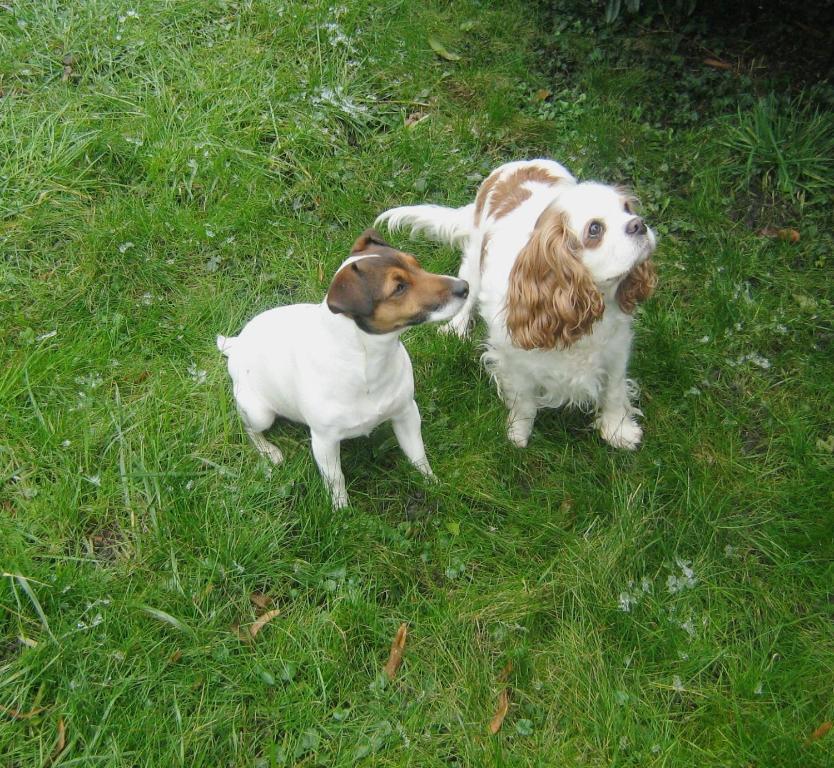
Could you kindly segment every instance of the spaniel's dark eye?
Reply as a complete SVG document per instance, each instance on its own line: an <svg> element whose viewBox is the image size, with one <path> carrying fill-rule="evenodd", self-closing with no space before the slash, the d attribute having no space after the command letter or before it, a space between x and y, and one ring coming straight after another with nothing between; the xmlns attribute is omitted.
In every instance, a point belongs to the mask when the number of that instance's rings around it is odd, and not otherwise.
<svg viewBox="0 0 834 768"><path fill-rule="evenodd" d="M405 291L407 287L405 283L401 282L397 284L397 285L393 293L394 296L402 295Z"/></svg>
<svg viewBox="0 0 834 768"><path fill-rule="evenodd" d="M589 238L597 239L602 236L603 230L603 226L600 222L594 221L590 223L588 230L588 234Z"/></svg>

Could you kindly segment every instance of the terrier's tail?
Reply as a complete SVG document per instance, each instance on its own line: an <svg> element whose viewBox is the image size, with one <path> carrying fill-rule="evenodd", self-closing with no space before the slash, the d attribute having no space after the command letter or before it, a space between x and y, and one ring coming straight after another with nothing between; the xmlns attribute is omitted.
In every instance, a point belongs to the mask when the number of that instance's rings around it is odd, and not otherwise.
<svg viewBox="0 0 834 768"><path fill-rule="evenodd" d="M412 236L419 233L431 240L450 245L463 246L474 230L474 203L460 208L452 208L428 204L422 205L395 207L384 212L375 220L375 226L385 222L390 230L396 230L410 227Z"/></svg>
<svg viewBox="0 0 834 768"><path fill-rule="evenodd" d="M216 339L217 349L227 357L229 356L238 337L227 337L219 334Z"/></svg>

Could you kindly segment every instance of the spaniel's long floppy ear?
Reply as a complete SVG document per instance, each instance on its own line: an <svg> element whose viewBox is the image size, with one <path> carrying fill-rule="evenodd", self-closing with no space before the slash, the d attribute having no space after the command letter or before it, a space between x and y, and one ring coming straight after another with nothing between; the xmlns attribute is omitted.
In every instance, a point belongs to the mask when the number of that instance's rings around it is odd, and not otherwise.
<svg viewBox="0 0 834 768"><path fill-rule="evenodd" d="M603 314L604 302L589 273L580 260L581 244L568 227L567 217L562 210L552 206L541 214L530 239L517 258L510 275L507 302L507 325L512 342L523 349L562 349L568 347L590 331L593 325Z"/></svg>
<svg viewBox="0 0 834 768"><path fill-rule="evenodd" d="M386 248L393 249L393 246L386 242L376 230L372 228L367 228L356 240L351 251L351 256L369 249L374 245L380 246Z"/></svg>
<svg viewBox="0 0 834 768"><path fill-rule="evenodd" d="M652 295L657 285L657 275L653 260L649 259L634 267L626 276L617 288L616 297L618 303L623 312L631 314L634 310L637 304L644 301Z"/></svg>
<svg viewBox="0 0 834 768"><path fill-rule="evenodd" d="M368 317L372 315L374 310L374 302L367 279L357 261L353 262L339 270L332 281L328 291L326 300L328 308L335 314L345 314L351 317Z"/></svg>

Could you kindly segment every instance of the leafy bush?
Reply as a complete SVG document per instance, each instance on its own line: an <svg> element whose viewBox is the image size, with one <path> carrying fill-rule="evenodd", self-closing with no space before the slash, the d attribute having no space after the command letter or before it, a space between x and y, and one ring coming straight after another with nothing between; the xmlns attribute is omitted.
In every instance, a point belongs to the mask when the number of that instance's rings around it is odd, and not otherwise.
<svg viewBox="0 0 834 768"><path fill-rule="evenodd" d="M834 115L810 108L801 98L783 104L772 94L761 99L747 112L739 112L727 125L727 132L721 143L731 151L726 163L737 189L755 193L770 199L786 198L800 206L829 202L834 191Z"/></svg>
<svg viewBox="0 0 834 768"><path fill-rule="evenodd" d="M659 12L671 10L677 15L691 15L695 9L697 0L675 0L665 3L661 0L648 0L648 2L641 2L641 0L625 0L624 4L622 0L606 0L605 21L610 24L617 20L621 14L624 5L628 12L634 14L639 13L642 9L645 15L650 16Z"/></svg>

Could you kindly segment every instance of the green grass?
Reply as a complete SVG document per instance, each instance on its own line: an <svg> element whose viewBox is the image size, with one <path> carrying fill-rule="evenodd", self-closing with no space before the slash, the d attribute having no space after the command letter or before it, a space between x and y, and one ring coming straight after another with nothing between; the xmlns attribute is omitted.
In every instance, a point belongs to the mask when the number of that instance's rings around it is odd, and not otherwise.
<svg viewBox="0 0 834 768"><path fill-rule="evenodd" d="M834 715L834 586L831 223L831 182L793 153L784 168L769 144L751 153L746 83L671 55L673 34L646 42L594 24L564 5L551 17L519 1L288 3L210 0L63 3L49 0L0 8L0 473L0 765L18 768L49 763L62 719L67 745L52 765L165 766L375 765L386 766L830 766L832 736L806 744L805 737ZM527 451L513 450L503 435L504 411L478 361L478 342L462 343L421 327L408 333L427 448L440 484L427 487L401 456L387 427L342 447L353 507L334 516L315 469L304 428L282 425L273 432L288 461L271 473L245 440L214 335L233 332L259 310L284 302L318 300L356 235L384 208L409 201L468 203L481 176L501 161L540 154L554 156L580 175L633 184L661 237L659 294L640 313L632 371L641 384L646 444L634 455L607 449L582 413L542 413ZM268 592L282 612L248 645L230 627L255 621L252 591ZM750 222L745 173L752 155L758 179L790 178L767 187L776 204ZM410 625L405 660L393 684L379 676L399 623ZM487 733L507 661L513 660L511 709L498 736ZM454 271L455 252L416 242L408 245L430 269ZM810 157L825 158L826 134L800 127ZM799 229L798 244L756 235L764 225ZM429 35L463 57L445 62L430 49ZM793 191L811 178L815 194L799 211Z"/></svg>

